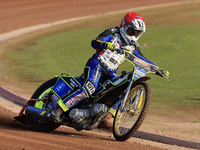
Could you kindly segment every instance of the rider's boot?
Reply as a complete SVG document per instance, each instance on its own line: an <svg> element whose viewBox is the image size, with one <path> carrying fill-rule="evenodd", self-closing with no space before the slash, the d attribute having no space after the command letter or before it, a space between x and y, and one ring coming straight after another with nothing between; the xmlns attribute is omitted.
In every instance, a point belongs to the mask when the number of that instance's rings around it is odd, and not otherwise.
<svg viewBox="0 0 200 150"><path fill-rule="evenodd" d="M103 120L105 121L101 123L98 127L104 129L108 130L112 130L113 126L113 117L115 116L117 108L118 108L121 102L121 100L117 101L108 111L108 114L105 120Z"/></svg>
<svg viewBox="0 0 200 150"><path fill-rule="evenodd" d="M100 124L99 124L98 128L109 130L112 130L113 126L113 121L112 114L108 112L108 114L104 121Z"/></svg>
<svg viewBox="0 0 200 150"><path fill-rule="evenodd" d="M106 105L104 104L98 103L93 104L90 108L90 114L91 116L94 120L94 122L86 127L87 130L90 130L95 128L98 127L99 124L104 121L108 114L108 109Z"/></svg>

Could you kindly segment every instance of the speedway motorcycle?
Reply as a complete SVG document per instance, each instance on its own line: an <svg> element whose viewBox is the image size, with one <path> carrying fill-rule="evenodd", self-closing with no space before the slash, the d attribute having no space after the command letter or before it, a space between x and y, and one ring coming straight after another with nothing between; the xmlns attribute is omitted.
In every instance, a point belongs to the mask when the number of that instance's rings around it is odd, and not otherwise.
<svg viewBox="0 0 200 150"><path fill-rule="evenodd" d="M16 120L29 125L33 130L49 132L57 128L61 125L65 125L73 128L77 130L91 130L98 127L104 120L106 118L109 111L113 111L112 106L118 104L116 110L112 116L114 118L112 130L115 139L119 141L124 141L134 135L142 123L147 113L151 99L151 88L147 81L151 78L145 75L149 73L157 74L164 77L169 81L169 80L159 68L159 67L148 63L139 58L127 50L123 50L123 54L124 58L133 65L133 70L129 72L122 71L122 74L112 79L108 79L102 80L97 89L90 98L81 102L73 107L69 107L75 103L79 96L64 103L65 98L71 93L75 91L85 83L83 77L71 76L64 74L55 77L47 81L41 85L23 107L18 116L14 117ZM60 123L56 122L51 119L51 111L55 106L59 106L63 111Z"/></svg>

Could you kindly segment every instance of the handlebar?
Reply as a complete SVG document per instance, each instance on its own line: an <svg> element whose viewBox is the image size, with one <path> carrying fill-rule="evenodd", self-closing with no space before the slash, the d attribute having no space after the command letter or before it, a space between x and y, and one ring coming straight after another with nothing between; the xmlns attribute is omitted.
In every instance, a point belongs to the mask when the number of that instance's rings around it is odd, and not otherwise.
<svg viewBox="0 0 200 150"><path fill-rule="evenodd" d="M154 73L161 76L162 77L163 77L170 82L170 81L165 75L162 70L160 70L158 66L151 64L148 63L142 60L136 56L132 53L131 53L125 49L121 49L117 50L119 51L123 54L124 54L125 59L126 59L130 62L135 66L136 65L140 67L141 67L147 71L145 72Z"/></svg>
<svg viewBox="0 0 200 150"><path fill-rule="evenodd" d="M161 76L162 77L163 77L170 82L170 78L169 80L163 73L162 70L158 70L157 69L156 74Z"/></svg>

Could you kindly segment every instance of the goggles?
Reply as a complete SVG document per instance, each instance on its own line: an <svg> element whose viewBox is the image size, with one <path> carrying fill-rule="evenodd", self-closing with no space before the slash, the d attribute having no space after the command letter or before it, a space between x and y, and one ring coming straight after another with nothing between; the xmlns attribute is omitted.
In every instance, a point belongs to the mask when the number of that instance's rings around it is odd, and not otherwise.
<svg viewBox="0 0 200 150"><path fill-rule="evenodd" d="M127 29L126 27L125 31L128 36L135 36L136 38L142 35L143 32L139 30L134 30L131 26L127 26Z"/></svg>

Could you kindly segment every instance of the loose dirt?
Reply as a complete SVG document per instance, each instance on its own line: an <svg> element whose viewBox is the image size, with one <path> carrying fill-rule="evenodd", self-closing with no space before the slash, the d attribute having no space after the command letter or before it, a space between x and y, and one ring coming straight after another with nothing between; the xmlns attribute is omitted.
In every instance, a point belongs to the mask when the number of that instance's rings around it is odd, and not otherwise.
<svg viewBox="0 0 200 150"><path fill-rule="evenodd" d="M133 137L128 140L124 142L120 142L116 141L110 131L97 130L97 129L90 131L77 131L71 128L65 127L60 127L52 132L46 133L32 131L30 128L18 122L14 121L13 117L17 115L21 108L21 107L1 97L0 98L0 105L3 105L4 107L0 106L0 145L0 149L4 150L8 150L13 149L11 150L28 149L30 150L37 149L47 150L52 149L67 149L67 150L71 149L75 150L79 149L94 150L92 149L102 150L107 149L111 150L132 149L141 150L145 149L150 150L162 150L166 149L175 150L179 149L181 150L185 150L188 148L183 148L181 147L168 145L155 142L138 139Z"/></svg>

